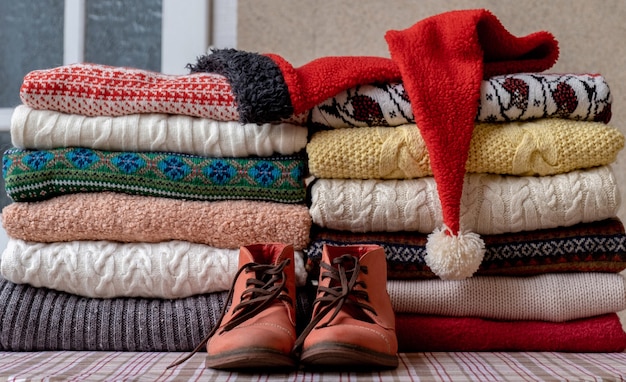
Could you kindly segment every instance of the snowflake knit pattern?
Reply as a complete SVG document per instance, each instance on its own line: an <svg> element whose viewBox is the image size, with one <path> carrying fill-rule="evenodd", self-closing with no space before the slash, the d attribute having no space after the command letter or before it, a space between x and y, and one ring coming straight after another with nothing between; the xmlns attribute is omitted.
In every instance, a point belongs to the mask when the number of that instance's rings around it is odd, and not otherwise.
<svg viewBox="0 0 626 382"><path fill-rule="evenodd" d="M229 83L225 77L216 74L202 73L186 75L169 75L140 69L87 63L79 63L48 69L32 71L24 77L20 92L20 96L23 103L34 108L88 116L115 116L144 113L160 113L185 115L225 121L237 121L239 117Z"/></svg>
<svg viewBox="0 0 626 382"><path fill-rule="evenodd" d="M623 225L619 219L613 218L590 223L583 223L568 227L559 227L551 229L526 231L502 235L483 235L486 251L483 261L475 275L527 276L545 273L568 272L608 272L617 273L626 269L626 235ZM323 229L314 227L307 255L312 264L318 264L321 258L324 245L350 245L373 244L381 245L386 253L388 279L422 279L437 278L425 263L427 234L415 232L385 232L361 233Z"/></svg>
<svg viewBox="0 0 626 382"><path fill-rule="evenodd" d="M247 199L288 203L303 203L306 196L304 181L306 161L303 156L286 156L231 158L216 158L170 153L148 152L117 152L96 150L84 148L61 148L49 150L8 149L3 158L3 175L7 194L15 201L38 201L69 193L113 191L138 195L201 200Z"/></svg>
<svg viewBox="0 0 626 382"><path fill-rule="evenodd" d="M596 74L564 74L517 73L492 77L481 82L479 105L476 122L504 122L544 118L557 118L603 122L608 124L612 115L612 96L608 85L603 76ZM308 122L309 126L319 128L336 128L378 126L397 126L415 122L411 103L402 83L361 85L341 92L316 106L311 110Z"/></svg>
<svg viewBox="0 0 626 382"><path fill-rule="evenodd" d="M551 175L613 163L618 153L624 146L624 136L618 129L600 122L578 121L546 118L532 121L503 123L477 123L473 132L466 169L470 173L488 173L508 175ZM375 127L330 130L315 132L307 146L309 172L319 178L386 179L409 179L432 175L429 156L425 143L415 125L404 125L395 128Z"/></svg>

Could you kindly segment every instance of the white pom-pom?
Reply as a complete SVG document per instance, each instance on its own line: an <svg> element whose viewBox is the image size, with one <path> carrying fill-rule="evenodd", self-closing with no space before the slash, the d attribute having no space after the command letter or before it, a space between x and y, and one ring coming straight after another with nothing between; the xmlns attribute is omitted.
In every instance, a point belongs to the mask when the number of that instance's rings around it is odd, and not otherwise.
<svg viewBox="0 0 626 382"><path fill-rule="evenodd" d="M425 262L435 274L444 280L460 280L471 277L478 269L483 259L485 251L484 242L478 234L470 232L460 232L454 236L445 225L443 228L438 228L428 236L426 247L427 254L425 257Z"/></svg>

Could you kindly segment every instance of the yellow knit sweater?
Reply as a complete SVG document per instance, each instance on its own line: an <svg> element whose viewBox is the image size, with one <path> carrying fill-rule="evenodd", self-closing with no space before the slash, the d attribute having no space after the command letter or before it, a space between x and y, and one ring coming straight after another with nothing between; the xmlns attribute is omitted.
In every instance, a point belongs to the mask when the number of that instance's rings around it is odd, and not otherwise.
<svg viewBox="0 0 626 382"><path fill-rule="evenodd" d="M568 172L574 170L609 164L615 160L618 153L624 146L624 135L615 128L600 122L594 122L547 118L523 122L499 123L476 123L465 171L473 173L489 173L526 176L533 175L545 176ZM312 175L319 178L380 179L409 179L432 175L426 146L415 123L392 128L384 127L369 127L321 131L314 134L306 148L309 158L309 168Z"/></svg>

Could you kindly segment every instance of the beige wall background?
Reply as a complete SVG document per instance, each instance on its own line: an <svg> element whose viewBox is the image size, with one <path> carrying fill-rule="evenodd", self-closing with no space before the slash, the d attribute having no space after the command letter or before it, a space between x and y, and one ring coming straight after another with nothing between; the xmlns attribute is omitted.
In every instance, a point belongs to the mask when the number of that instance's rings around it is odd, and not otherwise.
<svg viewBox="0 0 626 382"><path fill-rule="evenodd" d="M587 0L553 0L549 1L533 0L446 0L238 0L237 37L238 49L262 53L278 53L297 66L319 57L334 55L369 55L389 57L384 35L387 30L407 28L422 19L448 10L482 8L489 9L512 34L520 36L546 29L554 34L560 45L560 56L558 62L549 72L583 73L588 72L600 73L606 78L613 96L613 117L610 123L626 134L626 2L622 0L591 1ZM622 150L613 166L620 185L622 203L618 216L626 223L626 150ZM626 323L626 312L621 312L622 322Z"/></svg>

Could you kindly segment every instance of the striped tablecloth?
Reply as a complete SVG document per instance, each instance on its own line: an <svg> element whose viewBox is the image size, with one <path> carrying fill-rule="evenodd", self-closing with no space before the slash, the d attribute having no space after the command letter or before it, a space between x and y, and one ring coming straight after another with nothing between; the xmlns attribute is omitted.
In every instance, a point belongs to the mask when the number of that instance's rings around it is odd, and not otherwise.
<svg viewBox="0 0 626 382"><path fill-rule="evenodd" d="M99 352L83 352L61 351L57 352L0 352L0 380L5 381L170 381L351 381L359 380L376 381L478 381L626 381L626 353L521 353L517 352L475 353L404 353L400 355L400 365L396 370L377 372L319 372L296 370L289 373L263 374L244 374L218 371L204 367L204 355L198 353L186 363L168 371L165 367L184 353Z"/></svg>

